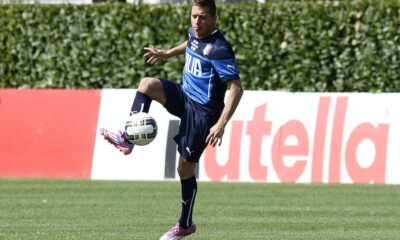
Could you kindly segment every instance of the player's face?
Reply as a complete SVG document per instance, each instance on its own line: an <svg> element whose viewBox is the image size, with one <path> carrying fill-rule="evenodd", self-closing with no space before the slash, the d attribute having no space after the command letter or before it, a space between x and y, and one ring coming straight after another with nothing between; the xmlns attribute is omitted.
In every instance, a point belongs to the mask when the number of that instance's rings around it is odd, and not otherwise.
<svg viewBox="0 0 400 240"><path fill-rule="evenodd" d="M214 30L216 21L216 16L211 16L209 12L208 8L206 8L194 5L193 7L192 5L191 18L191 24L197 38L202 38L207 36Z"/></svg>

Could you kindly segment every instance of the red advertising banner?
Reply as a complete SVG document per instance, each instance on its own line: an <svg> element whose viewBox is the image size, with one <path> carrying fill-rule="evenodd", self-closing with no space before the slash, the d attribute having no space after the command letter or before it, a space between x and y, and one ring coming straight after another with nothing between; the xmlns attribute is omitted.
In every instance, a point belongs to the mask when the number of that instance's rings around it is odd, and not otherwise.
<svg viewBox="0 0 400 240"><path fill-rule="evenodd" d="M94 147L94 141L100 101L100 90L32 90L0 89L0 176L5 177L76 178L90 178Z"/></svg>

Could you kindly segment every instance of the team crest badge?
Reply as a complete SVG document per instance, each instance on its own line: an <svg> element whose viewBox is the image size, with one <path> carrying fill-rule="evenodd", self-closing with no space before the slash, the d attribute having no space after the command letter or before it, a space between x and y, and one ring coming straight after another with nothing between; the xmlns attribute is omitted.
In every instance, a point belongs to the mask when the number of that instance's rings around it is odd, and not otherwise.
<svg viewBox="0 0 400 240"><path fill-rule="evenodd" d="M211 44L207 44L203 50L203 55L207 56L211 51L212 49L212 45Z"/></svg>

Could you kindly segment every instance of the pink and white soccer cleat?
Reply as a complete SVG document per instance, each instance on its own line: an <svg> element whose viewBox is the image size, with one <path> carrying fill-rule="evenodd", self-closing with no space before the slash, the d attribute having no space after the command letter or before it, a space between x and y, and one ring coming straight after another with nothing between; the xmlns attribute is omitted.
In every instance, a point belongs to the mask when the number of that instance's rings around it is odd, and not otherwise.
<svg viewBox="0 0 400 240"><path fill-rule="evenodd" d="M185 229L180 226L178 222L175 227L172 228L159 239L162 240L177 240L182 239L187 236L192 234L195 233L196 229L196 225L193 223L189 228Z"/></svg>
<svg viewBox="0 0 400 240"><path fill-rule="evenodd" d="M118 133L114 133L107 130L103 128L100 129L100 134L110 143L126 155L130 154L132 152L134 145L124 140L123 134L120 130Z"/></svg>

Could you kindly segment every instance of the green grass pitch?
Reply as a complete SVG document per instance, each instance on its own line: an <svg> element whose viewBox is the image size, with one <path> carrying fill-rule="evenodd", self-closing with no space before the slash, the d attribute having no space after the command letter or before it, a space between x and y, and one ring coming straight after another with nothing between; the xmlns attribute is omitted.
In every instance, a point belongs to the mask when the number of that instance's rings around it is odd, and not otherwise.
<svg viewBox="0 0 400 240"><path fill-rule="evenodd" d="M200 182L194 212L194 219L198 227L197 232L186 239L244 240L249 239L400 239L400 185L328 185L294 184L238 183L218 183ZM180 184L176 181L155 182L125 181L54 180L0 179L0 239L30 240L34 239L47 240L67 239L86 240L158 239L162 234L176 223L180 212Z"/></svg>

